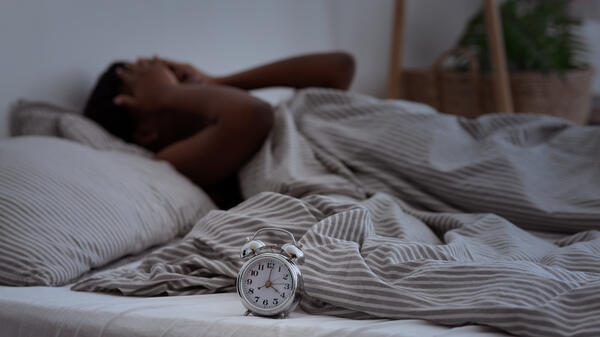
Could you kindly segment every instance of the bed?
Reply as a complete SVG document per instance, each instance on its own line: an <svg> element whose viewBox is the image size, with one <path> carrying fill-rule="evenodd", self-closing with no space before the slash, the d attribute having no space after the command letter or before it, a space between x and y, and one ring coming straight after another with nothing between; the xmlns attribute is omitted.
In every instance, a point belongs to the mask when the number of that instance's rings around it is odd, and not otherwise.
<svg viewBox="0 0 600 337"><path fill-rule="evenodd" d="M202 295L147 297L128 297L99 293L75 292L70 290L71 284L60 287L0 287L0 306L2 310L0 321L0 336L104 336L179 336L331 336L437 336L498 337L507 335L490 327L477 326L447 327L420 320L390 320L382 319L356 320L324 315L310 315L297 309L288 319L268 319L243 315L244 309L234 292ZM130 261L140 259L144 254L134 256L112 264L110 268L116 268L120 263L130 267L139 263Z"/></svg>
<svg viewBox="0 0 600 337"><path fill-rule="evenodd" d="M24 104L12 121L21 136L0 143L0 155L12 158L1 162L0 205L11 220L0 220L3 231L0 279L4 284L34 287L0 287L2 336L72 335L162 335L300 335L501 336L509 334L528 336L595 336L599 330L600 296L599 176L597 154L600 138L597 128L575 126L563 119L534 115L489 115L474 121L438 114L427 106L401 101L389 101L326 89L306 89L279 107L273 131L258 154L239 173L245 202L227 211L216 210L209 198L164 163L154 161L144 151L111 138L79 116L40 104ZM232 292L240 265L239 251L247 236L266 226L290 230L303 245L307 260L304 267L305 293L300 309L287 318L279 320L242 316L243 306ZM104 265L128 255L137 256L112 266ZM275 242L282 239L274 234L265 239Z"/></svg>

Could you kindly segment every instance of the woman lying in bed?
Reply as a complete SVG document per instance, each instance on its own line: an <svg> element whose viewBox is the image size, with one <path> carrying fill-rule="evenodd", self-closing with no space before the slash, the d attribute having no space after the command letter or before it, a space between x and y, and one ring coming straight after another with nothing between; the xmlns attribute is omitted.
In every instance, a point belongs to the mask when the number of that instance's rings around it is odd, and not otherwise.
<svg viewBox="0 0 600 337"><path fill-rule="evenodd" d="M324 53L296 57L279 61L225 77L212 77L187 64L183 64L155 57L151 59L139 59L134 63L117 62L111 65L99 79L86 104L85 115L94 120L116 136L144 147L156 153L156 158L167 161L179 171L205 190L220 207L228 208L240 202L240 197L236 172L260 147L272 127L273 111L269 104L249 94L246 90L278 86L284 86L298 89L306 87L323 87L347 90L354 76L354 60L350 55L343 53Z"/></svg>

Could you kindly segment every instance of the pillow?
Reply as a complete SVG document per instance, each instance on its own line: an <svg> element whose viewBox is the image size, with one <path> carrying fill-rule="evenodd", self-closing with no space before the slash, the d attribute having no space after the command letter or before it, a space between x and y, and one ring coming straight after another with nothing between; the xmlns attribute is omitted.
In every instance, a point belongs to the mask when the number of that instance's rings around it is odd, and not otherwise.
<svg viewBox="0 0 600 337"><path fill-rule="evenodd" d="M215 207L210 198L167 163L116 151L100 151L74 142L52 137L26 136L0 140L0 262L0 285L48 285L57 286L69 283L87 271L129 254L137 253L153 245L165 243L188 232L195 222Z"/></svg>
<svg viewBox="0 0 600 337"><path fill-rule="evenodd" d="M38 102L31 102L24 100L19 100L12 108L10 114L10 132L12 136L27 135L59 136L60 132L58 126L58 122L62 113L74 113L66 109L58 107L48 103Z"/></svg>
<svg viewBox="0 0 600 337"><path fill-rule="evenodd" d="M60 131L62 138L68 139L94 148L100 150L111 150L125 152L132 154L139 155L151 158L155 155L144 148L131 143L127 143L119 138L114 136L108 132L91 120L81 115L75 114L63 114L59 120L58 127Z"/></svg>
<svg viewBox="0 0 600 337"><path fill-rule="evenodd" d="M53 105L49 103L21 100L12 108L10 129L12 136L27 135L39 135L59 137L75 141L92 147L101 150L115 150L148 157L152 156L151 152L137 145L125 142L119 138L114 136L93 121L71 110Z"/></svg>

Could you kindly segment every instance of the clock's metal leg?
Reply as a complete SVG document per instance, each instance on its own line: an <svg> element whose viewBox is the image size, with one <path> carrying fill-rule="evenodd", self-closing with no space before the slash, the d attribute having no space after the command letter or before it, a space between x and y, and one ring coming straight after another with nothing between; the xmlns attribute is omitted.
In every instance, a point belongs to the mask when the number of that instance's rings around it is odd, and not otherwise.
<svg viewBox="0 0 600 337"><path fill-rule="evenodd" d="M285 313L281 313L280 315L279 313L279 318L281 318L282 319L287 317L287 314Z"/></svg>
<svg viewBox="0 0 600 337"><path fill-rule="evenodd" d="M250 315L251 311L249 310L247 310L243 315L243 316L247 316Z"/></svg>

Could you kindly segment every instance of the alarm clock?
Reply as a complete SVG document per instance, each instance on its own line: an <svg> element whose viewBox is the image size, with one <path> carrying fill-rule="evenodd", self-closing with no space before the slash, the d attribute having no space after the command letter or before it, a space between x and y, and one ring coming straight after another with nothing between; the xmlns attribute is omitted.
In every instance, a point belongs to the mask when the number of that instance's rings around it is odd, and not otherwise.
<svg viewBox="0 0 600 337"><path fill-rule="evenodd" d="M255 232L253 236L247 239L247 243L241 249L241 258L247 260L242 266L238 274L236 285L237 291L242 303L247 310L244 315L253 314L253 315L284 318L295 309L301 299L303 291L303 285L302 274L297 265L304 263L304 255L299 244L295 240L293 234L286 230L277 228L262 228ZM263 242L255 239L259 234L266 231L279 231L289 235L291 241L280 246L276 245L267 245Z"/></svg>

